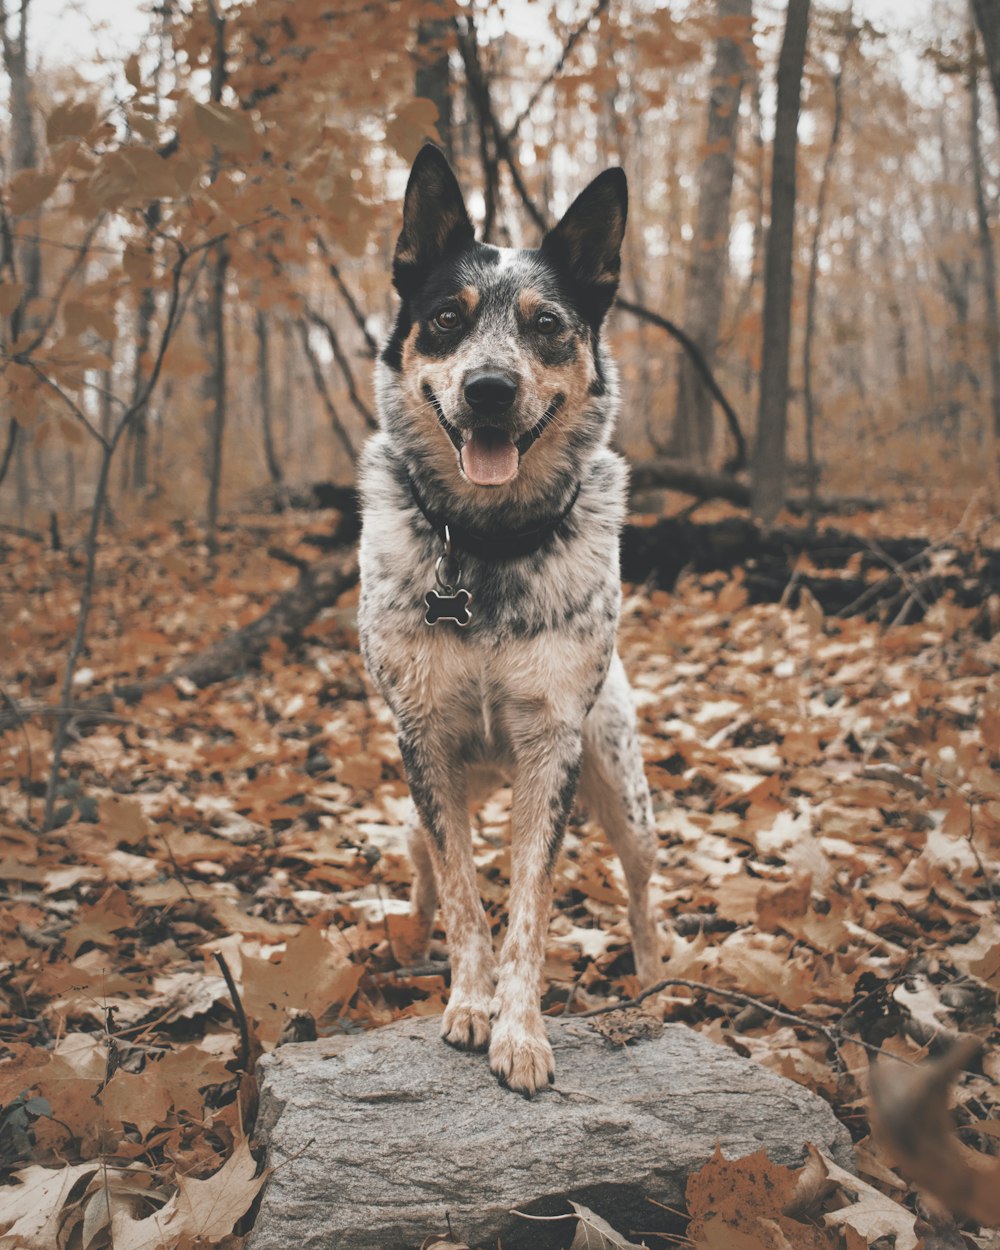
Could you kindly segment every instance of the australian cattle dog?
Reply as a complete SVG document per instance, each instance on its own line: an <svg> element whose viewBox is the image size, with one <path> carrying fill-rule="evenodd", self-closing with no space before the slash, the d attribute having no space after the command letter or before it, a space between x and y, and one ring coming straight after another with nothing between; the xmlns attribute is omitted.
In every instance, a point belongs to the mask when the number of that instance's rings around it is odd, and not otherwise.
<svg viewBox="0 0 1000 1250"><path fill-rule="evenodd" d="M530 1096L554 1078L553 1056L539 1006L554 865L575 796L599 820L624 867L636 972L647 985L660 975L659 945L647 889L657 845L629 685L615 646L620 603L619 540L626 499L626 467L607 446L617 406L617 376L601 342L601 327L616 292L627 207L627 183L621 168L607 169L584 190L535 251L478 244L456 178L440 150L429 144L418 154L410 174L392 272L401 306L376 374L381 427L363 453L360 632L368 671L396 717L402 760L416 810L408 835L414 867L413 911L428 939L440 899L451 957L451 988L441 1033L454 1046L489 1050L490 1068L510 1088ZM510 892L506 935L497 959L476 882L469 809L506 782L513 785Z"/></svg>

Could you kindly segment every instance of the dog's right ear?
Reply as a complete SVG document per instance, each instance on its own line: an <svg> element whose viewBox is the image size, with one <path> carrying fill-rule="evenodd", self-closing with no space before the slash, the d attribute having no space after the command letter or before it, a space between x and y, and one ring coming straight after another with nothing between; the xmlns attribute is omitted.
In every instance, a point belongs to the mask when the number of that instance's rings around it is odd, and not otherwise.
<svg viewBox="0 0 1000 1250"><path fill-rule="evenodd" d="M428 143L419 151L410 173L404 200L403 225L396 246L393 265L393 281L398 292L405 298L419 286L428 272L443 259L468 247L474 241L474 230L468 215L458 183L443 153L435 145Z"/></svg>

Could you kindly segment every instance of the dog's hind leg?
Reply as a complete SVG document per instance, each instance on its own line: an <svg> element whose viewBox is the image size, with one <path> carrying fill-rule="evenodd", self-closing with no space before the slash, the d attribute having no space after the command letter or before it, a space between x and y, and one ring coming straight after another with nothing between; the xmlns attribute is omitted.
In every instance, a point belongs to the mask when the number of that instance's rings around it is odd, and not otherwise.
<svg viewBox="0 0 1000 1250"><path fill-rule="evenodd" d="M619 656L615 655L602 691L583 725L583 755L579 791L580 802L603 827L610 843L622 862L628 890L628 914L637 976L644 985L654 984L662 975L660 942L650 904L648 882L656 860L657 842L650 798L637 734L631 692Z"/></svg>

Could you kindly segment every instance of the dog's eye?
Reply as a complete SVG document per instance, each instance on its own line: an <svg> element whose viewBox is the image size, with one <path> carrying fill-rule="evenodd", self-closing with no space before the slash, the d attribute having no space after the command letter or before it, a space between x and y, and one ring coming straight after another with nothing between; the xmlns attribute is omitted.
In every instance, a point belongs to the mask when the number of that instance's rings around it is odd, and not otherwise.
<svg viewBox="0 0 1000 1250"><path fill-rule="evenodd" d="M545 335L551 335L557 332L561 327L561 323L559 319L555 314L548 312L540 312L535 319L535 328L541 333Z"/></svg>
<svg viewBox="0 0 1000 1250"><path fill-rule="evenodd" d="M442 330L449 331L458 328L461 320L458 313L453 308L446 308L441 310L435 315L434 320L435 325Z"/></svg>

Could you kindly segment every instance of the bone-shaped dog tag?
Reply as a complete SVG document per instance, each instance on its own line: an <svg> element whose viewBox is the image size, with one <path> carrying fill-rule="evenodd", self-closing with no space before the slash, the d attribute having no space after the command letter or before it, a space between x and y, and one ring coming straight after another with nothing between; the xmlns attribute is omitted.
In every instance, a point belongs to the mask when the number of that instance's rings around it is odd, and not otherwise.
<svg viewBox="0 0 1000 1250"><path fill-rule="evenodd" d="M449 621L463 628L471 624L472 618L470 606L472 599L472 593L462 587L453 592L447 593L430 590L425 595L426 610L425 619L426 624L432 625L445 621Z"/></svg>

